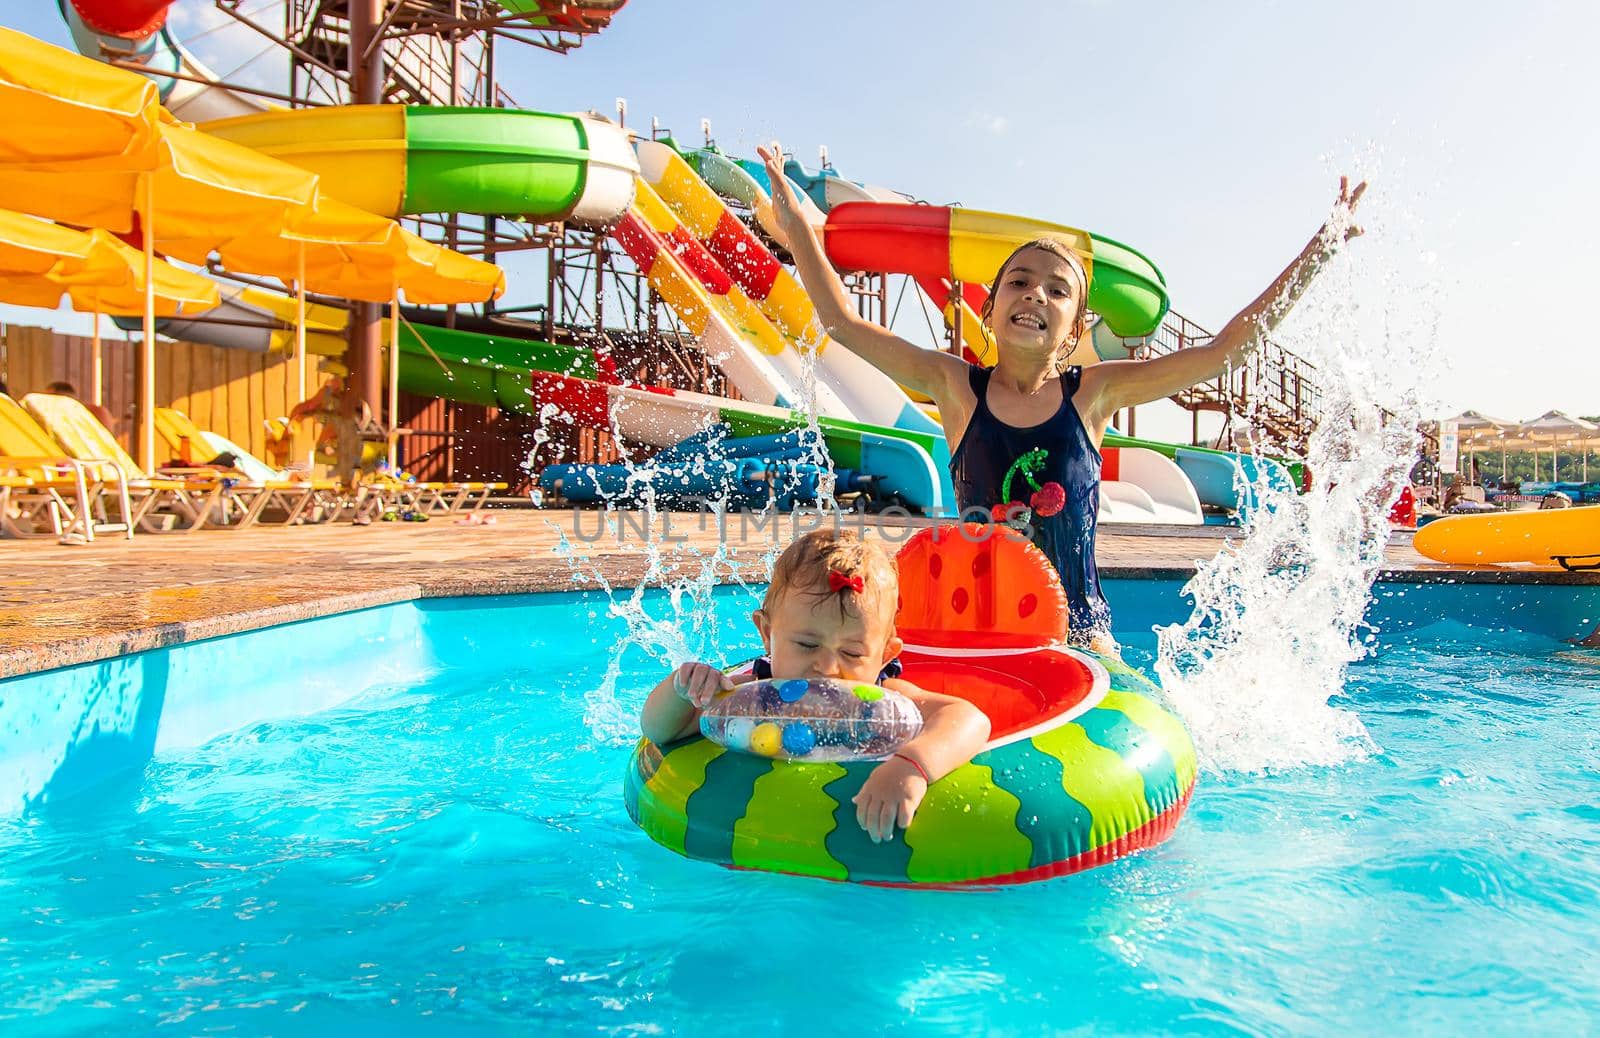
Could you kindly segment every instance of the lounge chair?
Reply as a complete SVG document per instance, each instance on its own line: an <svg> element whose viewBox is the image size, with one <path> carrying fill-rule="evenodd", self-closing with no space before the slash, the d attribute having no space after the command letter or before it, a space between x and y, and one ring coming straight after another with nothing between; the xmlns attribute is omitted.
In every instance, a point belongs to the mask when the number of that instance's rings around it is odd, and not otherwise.
<svg viewBox="0 0 1600 1038"><path fill-rule="evenodd" d="M168 528L158 520L172 515L179 530L194 531L206 525L228 485L220 474L182 471L149 476L137 465L105 427L77 399L48 393L31 393L20 402L55 442L97 479L122 486L133 503L131 511L124 513L126 521L148 531L161 532Z"/></svg>
<svg viewBox="0 0 1600 1038"><path fill-rule="evenodd" d="M355 518L375 519L387 512L415 512L423 514L447 514L481 510L492 494L508 490L506 482L460 481L418 481L405 472L397 475L384 471L356 477L346 502ZM293 423L287 418L265 420L270 453L286 458ZM378 464L387 447L383 440L374 438L365 443L364 466Z"/></svg>
<svg viewBox="0 0 1600 1038"><path fill-rule="evenodd" d="M184 412L173 408L156 408L154 418L157 434L181 468L191 472L202 466L228 475L230 485L224 496L225 521L230 528L243 528L257 522L287 525L302 520L317 521L333 517L342 509L344 489L339 481L309 479L271 468L231 441L198 427ZM232 465L218 467L213 460L231 454Z"/></svg>
<svg viewBox="0 0 1600 1038"><path fill-rule="evenodd" d="M103 480L87 466L72 457L11 397L0 393L0 474L7 482L4 507L0 507L0 530L13 537L55 536L64 543L92 542L97 533L122 533L129 538L133 536L132 509L127 487L119 482ZM110 521L105 504L107 496L117 501L119 521Z"/></svg>

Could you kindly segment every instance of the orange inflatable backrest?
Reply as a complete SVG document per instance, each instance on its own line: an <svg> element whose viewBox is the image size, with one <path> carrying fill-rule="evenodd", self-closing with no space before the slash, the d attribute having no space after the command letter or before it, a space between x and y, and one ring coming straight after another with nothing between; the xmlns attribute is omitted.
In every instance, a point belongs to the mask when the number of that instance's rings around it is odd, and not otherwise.
<svg viewBox="0 0 1600 1038"><path fill-rule="evenodd" d="M1016 532L1002 526L970 523L927 528L914 535L897 554L900 596L896 619L898 635L910 644L942 647L1009 648L1034 647L1065 642L1068 629L1067 601L1058 576L1046 555Z"/></svg>

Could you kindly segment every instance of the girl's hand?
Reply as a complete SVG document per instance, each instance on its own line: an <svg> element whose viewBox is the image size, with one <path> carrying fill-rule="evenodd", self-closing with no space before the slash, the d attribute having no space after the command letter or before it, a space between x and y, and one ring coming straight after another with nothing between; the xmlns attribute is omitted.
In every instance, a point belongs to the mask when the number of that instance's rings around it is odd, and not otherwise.
<svg viewBox="0 0 1600 1038"><path fill-rule="evenodd" d="M757 153L764 163L770 185L770 192L780 240L779 244L788 250L799 235L810 234L811 230L801 211L801 203L784 171L781 151L775 142L771 148L758 146Z"/></svg>
<svg viewBox="0 0 1600 1038"><path fill-rule="evenodd" d="M896 823L903 829L909 826L927 791L928 784L911 764L898 758L891 758L876 767L852 801L857 807L857 820L875 844L893 839Z"/></svg>
<svg viewBox="0 0 1600 1038"><path fill-rule="evenodd" d="M733 685L730 679L718 669L708 664L696 662L688 662L679 666L672 674L673 690L678 697L701 711L721 692L731 690Z"/></svg>
<svg viewBox="0 0 1600 1038"><path fill-rule="evenodd" d="M1341 176L1338 196L1332 214L1323 229L1323 237L1331 245L1342 244L1362 234L1363 230L1355 221L1354 212L1368 185L1366 181L1362 181L1351 191L1348 176Z"/></svg>

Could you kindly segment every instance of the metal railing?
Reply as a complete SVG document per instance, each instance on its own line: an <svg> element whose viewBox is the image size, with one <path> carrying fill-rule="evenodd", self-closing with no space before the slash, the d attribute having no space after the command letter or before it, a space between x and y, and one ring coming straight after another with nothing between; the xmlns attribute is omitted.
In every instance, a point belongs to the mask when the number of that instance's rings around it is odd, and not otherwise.
<svg viewBox="0 0 1600 1038"><path fill-rule="evenodd" d="M1211 411L1224 414L1224 425L1218 444L1229 435L1235 417L1245 420L1251 429L1265 433L1286 449L1303 456L1312 431L1324 413L1325 397L1319 382L1317 367L1269 338L1236 367L1214 379L1198 384L1170 398L1190 412ZM1132 356L1152 357L1211 342L1215 335L1181 314L1170 311L1149 342L1130 350ZM1437 438L1423 429L1424 453L1437 456ZM1399 420L1390 410L1381 411L1384 422Z"/></svg>
<svg viewBox="0 0 1600 1038"><path fill-rule="evenodd" d="M1224 436L1230 430L1235 417L1245 418L1253 428L1269 434L1287 448L1301 453L1322 409L1323 398L1315 366L1269 339L1250 353L1241 364L1220 375L1172 396L1172 400L1190 411L1214 411L1224 415ZM1133 353L1149 358L1212 342L1214 334L1178 312L1169 312L1151 339Z"/></svg>

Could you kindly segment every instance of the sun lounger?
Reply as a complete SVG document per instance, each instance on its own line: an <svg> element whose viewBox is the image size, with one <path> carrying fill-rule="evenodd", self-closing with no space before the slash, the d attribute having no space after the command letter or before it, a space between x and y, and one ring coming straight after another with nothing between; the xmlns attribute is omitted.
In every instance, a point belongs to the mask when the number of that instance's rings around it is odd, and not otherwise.
<svg viewBox="0 0 1600 1038"><path fill-rule="evenodd" d="M69 456L82 463L86 473L101 481L122 486L133 504L130 512L124 514L127 522L149 531L164 532L163 516L173 516L178 530L191 531L200 529L210 520L227 485L222 475L182 471L151 476L145 473L122 448L113 435L78 400L53 394L33 393L22 398L22 406Z"/></svg>
<svg viewBox="0 0 1600 1038"><path fill-rule="evenodd" d="M0 511L0 530L13 537L55 536L64 543L92 542L96 534L120 532L131 539L133 510L126 485L106 481L70 455L12 398L0 393L0 472L7 480L6 504ZM118 505L118 521L111 521L105 504L108 497Z"/></svg>
<svg viewBox="0 0 1600 1038"><path fill-rule="evenodd" d="M184 412L171 408L157 408L154 417L157 434L178 464L190 471L201 465L228 474L230 484L224 495L225 519L229 528L244 528L256 522L285 525L300 521L317 521L331 518L342 509L344 486L336 480L314 480L275 470L227 439L199 428ZM217 466L215 460L228 454L232 459L231 465Z"/></svg>

